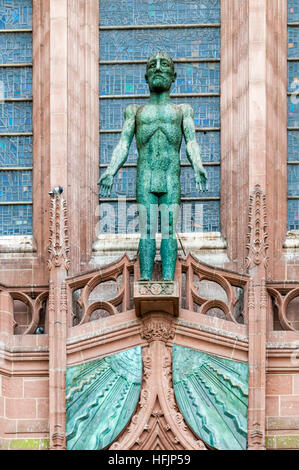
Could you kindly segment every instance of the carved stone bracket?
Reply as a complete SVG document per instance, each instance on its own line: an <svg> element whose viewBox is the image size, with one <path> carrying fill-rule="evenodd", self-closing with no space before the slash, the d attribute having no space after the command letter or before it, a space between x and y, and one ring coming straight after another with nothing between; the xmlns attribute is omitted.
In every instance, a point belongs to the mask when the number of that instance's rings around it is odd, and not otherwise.
<svg viewBox="0 0 299 470"><path fill-rule="evenodd" d="M138 316L142 316L149 312L157 311L161 311L174 316L179 316L179 286L177 281L139 281L134 284L134 298L136 314Z"/></svg>
<svg viewBox="0 0 299 470"><path fill-rule="evenodd" d="M268 264L268 248L269 246L267 242L268 237L266 203L266 197L261 189L260 185L256 185L254 191L249 200L249 223L248 221L249 231L247 237L247 242L246 247L248 251L246 259L246 266L249 270L252 266L261 264L266 268Z"/></svg>
<svg viewBox="0 0 299 470"><path fill-rule="evenodd" d="M170 315L157 313L154 313L147 316L143 319L141 331L141 337L149 342L149 343L156 340L162 341L166 343L173 340L175 335L175 327L173 319Z"/></svg>

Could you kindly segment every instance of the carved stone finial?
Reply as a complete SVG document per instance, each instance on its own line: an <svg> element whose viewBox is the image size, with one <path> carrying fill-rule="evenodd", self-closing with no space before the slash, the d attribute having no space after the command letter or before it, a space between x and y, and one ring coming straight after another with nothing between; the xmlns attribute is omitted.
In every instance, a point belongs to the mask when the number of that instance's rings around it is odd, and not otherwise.
<svg viewBox="0 0 299 470"><path fill-rule="evenodd" d="M54 267L64 266L67 271L69 269L70 263L68 256L69 252L68 239L67 208L67 204L62 195L62 191L59 186L59 190L54 190L49 193L51 197L50 222L50 243L48 249L49 254L48 267L50 271Z"/></svg>
<svg viewBox="0 0 299 470"><path fill-rule="evenodd" d="M268 235L267 226L266 197L263 193L260 185L256 185L253 193L250 197L249 204L249 231L247 237L247 245L246 245L248 252L246 259L246 264L247 270L255 265L259 265L262 264L266 269L268 262L268 255L267 251L269 246L267 242Z"/></svg>

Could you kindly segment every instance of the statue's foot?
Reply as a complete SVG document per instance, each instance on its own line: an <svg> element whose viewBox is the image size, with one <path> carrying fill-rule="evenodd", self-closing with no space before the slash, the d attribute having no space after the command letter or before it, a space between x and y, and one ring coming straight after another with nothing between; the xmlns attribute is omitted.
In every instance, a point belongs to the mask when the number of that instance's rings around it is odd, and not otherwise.
<svg viewBox="0 0 299 470"><path fill-rule="evenodd" d="M152 280L148 277L142 277L137 280L139 281L148 281Z"/></svg>

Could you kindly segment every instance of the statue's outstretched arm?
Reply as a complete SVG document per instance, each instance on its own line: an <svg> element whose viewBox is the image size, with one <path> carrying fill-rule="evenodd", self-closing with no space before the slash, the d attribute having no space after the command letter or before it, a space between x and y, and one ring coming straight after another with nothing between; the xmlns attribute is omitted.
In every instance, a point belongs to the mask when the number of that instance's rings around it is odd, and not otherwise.
<svg viewBox="0 0 299 470"><path fill-rule="evenodd" d="M196 135L194 121L194 114L193 110L191 106L187 104L183 104L181 107L183 114L183 132L186 143L186 153L189 160L193 168L195 173L195 177L196 187L199 191L207 191L207 176L206 171L203 166L200 152L200 148L196 140Z"/></svg>
<svg viewBox="0 0 299 470"><path fill-rule="evenodd" d="M127 159L131 142L133 138L135 130L135 121L138 105L131 105L126 108L125 113L125 120L123 128L120 139L118 143L113 152L110 164L109 165L106 170L101 176L98 182L100 186L100 196L105 197L110 195L113 182L113 177L117 172L123 165Z"/></svg>

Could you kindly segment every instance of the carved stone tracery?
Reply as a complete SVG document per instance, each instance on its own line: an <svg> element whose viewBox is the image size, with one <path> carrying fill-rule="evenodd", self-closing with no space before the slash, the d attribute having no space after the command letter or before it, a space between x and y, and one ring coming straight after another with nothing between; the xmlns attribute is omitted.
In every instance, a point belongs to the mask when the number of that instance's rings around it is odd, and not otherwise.
<svg viewBox="0 0 299 470"><path fill-rule="evenodd" d="M287 318L288 312L288 308L292 300L299 298L299 288L296 283L288 282L290 283L282 282L270 282L266 284L266 289L269 295L272 297L273 303L277 310L278 319L281 326L283 330L290 331L298 331L298 329L294 327L291 321Z"/></svg>

